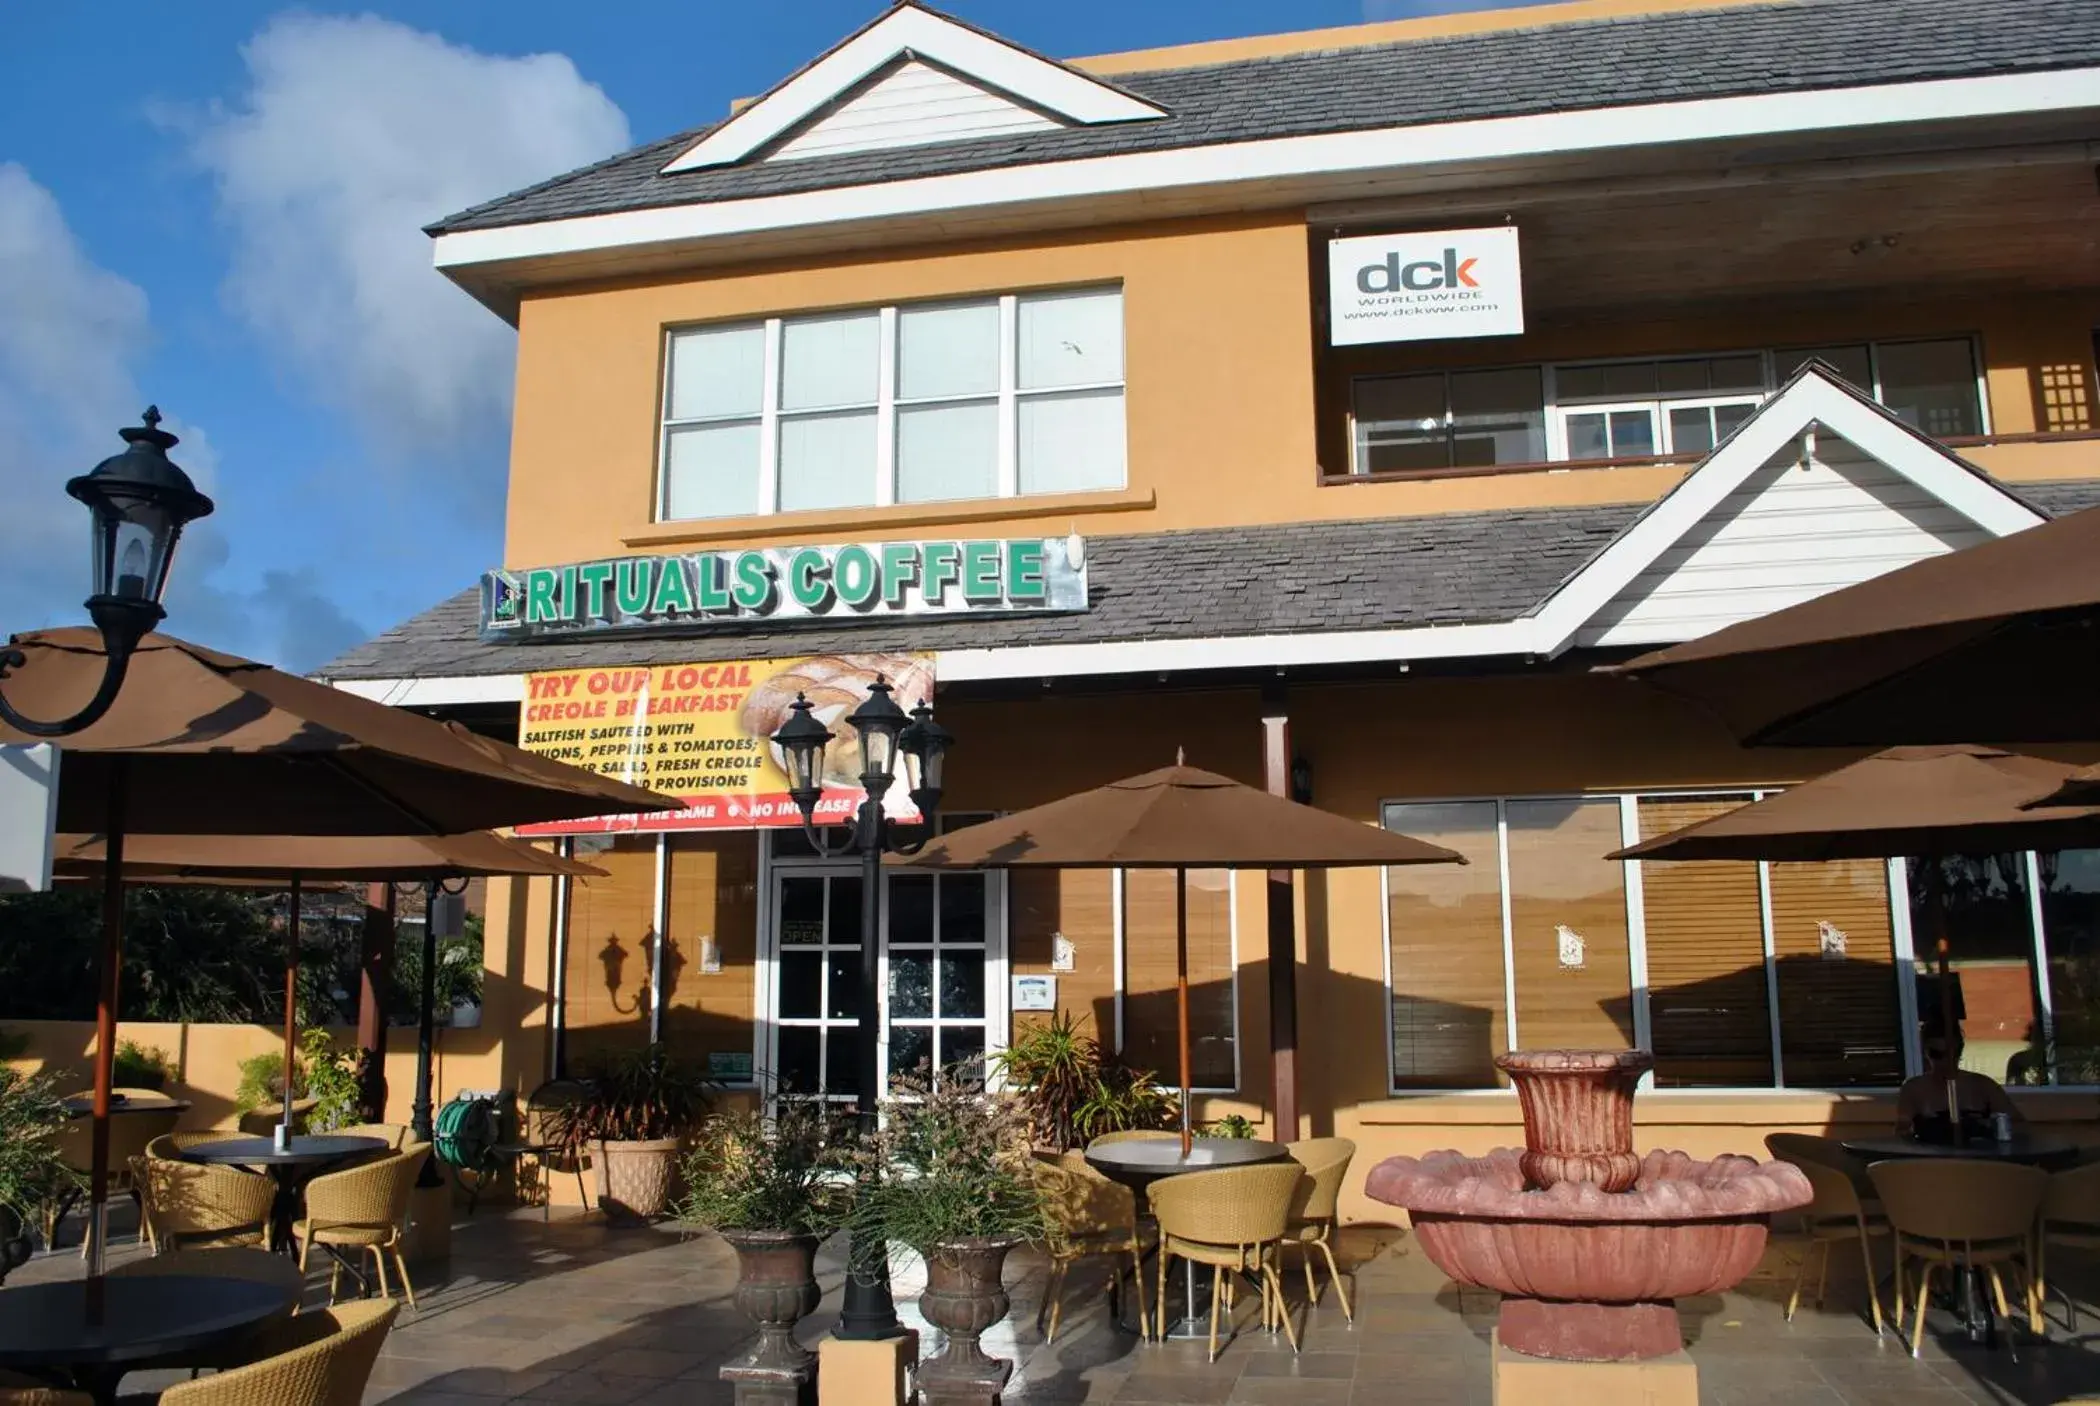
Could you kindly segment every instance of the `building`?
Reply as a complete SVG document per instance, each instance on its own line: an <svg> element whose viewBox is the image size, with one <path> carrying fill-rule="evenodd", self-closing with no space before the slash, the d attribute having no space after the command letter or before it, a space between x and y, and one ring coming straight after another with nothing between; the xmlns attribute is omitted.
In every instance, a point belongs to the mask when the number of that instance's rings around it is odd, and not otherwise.
<svg viewBox="0 0 2100 1406"><path fill-rule="evenodd" d="M1468 867L1300 876L1277 928L1266 875L1192 879L1201 1115L1274 1119L1271 999L1296 972L1296 1128L1355 1136L1368 1154L1514 1141L1518 1114L1488 1060L1506 1045L1647 1045L1658 1057L1642 1138L1694 1150L1753 1149L1765 1130L1888 1120L1890 1087L1915 1068L1921 1003L1905 865L1620 865L1604 853L1850 758L1738 748L1709 717L1592 669L2100 499L2094 329L2100 326L2100 9L2072 0L1573 0L1569 3L1057 62L919 6L897 6L733 114L433 225L437 266L520 333L504 570L336 661L324 674L367 695L464 716L665 784L725 773L734 783L665 830L574 837L609 879L493 898L490 1015L514 1078L537 1078L554 1025L568 1054L661 1029L729 1081L760 1071L838 1095L849 1081L854 872L819 859L752 778L729 719L671 717L726 708L764 732L797 686L850 704L839 658L879 656L937 702L955 735L946 814L1006 811L1187 756L1193 762L1459 848ZM1141 1066L1172 1068L1171 881L1152 874L892 879L884 1043L892 1068L999 1047L1014 1024L1011 977L1054 974L1055 998ZM2068 853L1960 865L1955 940L1972 1062L2027 1081L2037 1118L2091 1117L2100 1076L2100 864Z"/></svg>

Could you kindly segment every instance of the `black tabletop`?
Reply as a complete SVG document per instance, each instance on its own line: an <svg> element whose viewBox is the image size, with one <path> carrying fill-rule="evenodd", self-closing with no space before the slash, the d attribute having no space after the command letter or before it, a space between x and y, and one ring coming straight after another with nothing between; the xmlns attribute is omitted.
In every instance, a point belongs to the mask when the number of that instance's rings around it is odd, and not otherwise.
<svg viewBox="0 0 2100 1406"><path fill-rule="evenodd" d="M2076 1144L2054 1135L2017 1130L2009 1141L1982 1139L1955 1144L1921 1141L1901 1135L1843 1140L1841 1144L1846 1151L1867 1159L1961 1158L2039 1164L2072 1159L2079 1150Z"/></svg>
<svg viewBox="0 0 2100 1406"><path fill-rule="evenodd" d="M0 1289L0 1368L81 1369L168 1358L238 1340L266 1322L289 1315L295 1303L282 1287L225 1276L168 1275L106 1278L102 1281L103 1311L98 1323L88 1321L86 1283L77 1280Z"/></svg>
<svg viewBox="0 0 2100 1406"><path fill-rule="evenodd" d="M376 1137L337 1135L301 1135L290 1138L284 1151L277 1150L273 1137L238 1137L205 1142L183 1149L180 1156L189 1161L248 1166L286 1166L333 1161L372 1152L391 1150L388 1141Z"/></svg>
<svg viewBox="0 0 2100 1406"><path fill-rule="evenodd" d="M165 1112L184 1112L191 1108L191 1102L162 1095L150 1097L112 1097L110 1111L113 1116L130 1113ZM69 1116L77 1118L91 1116L93 1111L92 1098L72 1097L61 1101Z"/></svg>
<svg viewBox="0 0 2100 1406"><path fill-rule="evenodd" d="M1196 1137L1186 1158L1182 1157L1179 1137L1124 1140L1086 1150L1086 1162L1103 1175L1127 1185L1141 1186L1180 1173L1274 1162L1289 1156L1283 1145L1262 1140Z"/></svg>

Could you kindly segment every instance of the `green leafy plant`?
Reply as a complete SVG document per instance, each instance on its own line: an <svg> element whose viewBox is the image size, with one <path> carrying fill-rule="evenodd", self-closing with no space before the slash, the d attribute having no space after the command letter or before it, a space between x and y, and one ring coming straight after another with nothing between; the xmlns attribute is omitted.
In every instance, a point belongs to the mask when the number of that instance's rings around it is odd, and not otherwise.
<svg viewBox="0 0 2100 1406"><path fill-rule="evenodd" d="M135 1041L123 1040L117 1046L113 1061L113 1078L116 1086L130 1088L162 1089L174 1073L171 1058L163 1049L143 1047Z"/></svg>
<svg viewBox="0 0 2100 1406"><path fill-rule="evenodd" d="M236 1089L235 1100L238 1111L245 1114L267 1103L280 1102L284 1096L282 1052L273 1050L248 1057L238 1062L240 1078ZM295 1099L305 1097L303 1070L295 1069L292 1094Z"/></svg>
<svg viewBox="0 0 2100 1406"><path fill-rule="evenodd" d="M0 1063L0 1208L10 1212L23 1223L31 1222L40 1209L78 1181L74 1173L63 1163L56 1136L68 1117L51 1076L26 1074Z"/></svg>
<svg viewBox="0 0 2100 1406"><path fill-rule="evenodd" d="M1082 1140L1076 1117L1099 1081L1103 1062L1098 1041L1081 1029L1076 1018L1060 1010L1047 1021L1018 1028L1008 1048L992 1057L995 1069L1005 1084L1016 1094L1037 1143L1060 1150L1078 1145Z"/></svg>
<svg viewBox="0 0 2100 1406"><path fill-rule="evenodd" d="M594 1141L647 1141L684 1136L698 1126L710 1110L710 1082L693 1067L675 1057L660 1043L604 1059L585 1077L586 1095L556 1111L550 1119L554 1140L573 1152Z"/></svg>
<svg viewBox="0 0 2100 1406"><path fill-rule="evenodd" d="M1178 1126L1180 1111L1179 1097L1157 1085L1152 1072L1111 1065L1103 1067L1086 1099L1074 1113L1074 1126L1083 1142L1115 1131L1165 1129Z"/></svg>
<svg viewBox="0 0 2100 1406"><path fill-rule="evenodd" d="M1254 1124L1243 1115L1231 1114L1206 1124L1204 1130L1206 1136L1237 1140L1250 1140L1255 1138L1257 1130Z"/></svg>
<svg viewBox="0 0 2100 1406"><path fill-rule="evenodd" d="M707 1120L681 1167L686 1193L678 1208L679 1220L701 1229L775 1231L826 1238L845 1223L851 1207L850 1133L817 1104L783 1102L771 1120L754 1113L725 1114Z"/></svg>
<svg viewBox="0 0 2100 1406"><path fill-rule="evenodd" d="M1028 1117L1015 1102L984 1093L980 1068L956 1066L930 1081L913 1075L896 1078L880 1131L864 1138L856 1153L864 1172L849 1222L873 1242L897 1242L926 1257L948 1242L977 1239L1041 1240L1046 1232L1045 1215L1031 1170Z"/></svg>
<svg viewBox="0 0 2100 1406"><path fill-rule="evenodd" d="M310 1027L301 1033L299 1043L301 1074L305 1095L314 1099L316 1103L306 1119L310 1131L325 1132L359 1123L359 1082L357 1076L357 1057L354 1052L338 1049L328 1031Z"/></svg>

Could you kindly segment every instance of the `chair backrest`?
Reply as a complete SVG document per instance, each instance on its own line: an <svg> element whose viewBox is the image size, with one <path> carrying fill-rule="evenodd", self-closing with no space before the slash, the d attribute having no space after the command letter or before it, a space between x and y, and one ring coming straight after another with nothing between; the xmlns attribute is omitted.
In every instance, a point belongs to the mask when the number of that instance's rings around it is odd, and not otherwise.
<svg viewBox="0 0 2100 1406"><path fill-rule="evenodd" d="M300 1315L309 1331L325 1319L334 1330L319 1339L255 1363L175 1385L161 1394L161 1406L358 1406L398 1308L392 1302L364 1301L343 1304L319 1313Z"/></svg>
<svg viewBox="0 0 2100 1406"><path fill-rule="evenodd" d="M1058 1247L1078 1238L1113 1233L1135 1233L1135 1196L1131 1189L1102 1177L1082 1165L1077 1168L1061 1157L1036 1152L1030 1168L1050 1227L1052 1244Z"/></svg>
<svg viewBox="0 0 2100 1406"><path fill-rule="evenodd" d="M238 1231L265 1226L270 1218L275 1188L270 1178L230 1167L146 1156L136 1162L145 1180L139 1189L159 1234L175 1236Z"/></svg>
<svg viewBox="0 0 2100 1406"><path fill-rule="evenodd" d="M179 1130L162 1134L150 1140L144 1151L148 1157L170 1160L180 1159L182 1153L194 1147L239 1136L238 1132L223 1129Z"/></svg>
<svg viewBox="0 0 2100 1406"><path fill-rule="evenodd" d="M1148 1190L1149 1204L1163 1234L1211 1244L1248 1245L1280 1238L1287 1228L1291 1206L1304 1170L1296 1161L1215 1169L1176 1175L1153 1183Z"/></svg>
<svg viewBox="0 0 2100 1406"><path fill-rule="evenodd" d="M1180 1136L1176 1132L1161 1130L1144 1130L1140 1129L1115 1131L1098 1135L1089 1141L1088 1147L1105 1146L1123 1142L1176 1139Z"/></svg>
<svg viewBox="0 0 2100 1406"><path fill-rule="evenodd" d="M1798 1166L1810 1163L1847 1171L1850 1156L1836 1139L1812 1134L1777 1132L1766 1135L1763 1142L1772 1158Z"/></svg>
<svg viewBox="0 0 2100 1406"><path fill-rule="evenodd" d="M178 1253L131 1259L108 1269L110 1277L148 1277L160 1275L229 1277L281 1288L289 1299L297 1300L303 1293L304 1279L293 1256L246 1247L222 1247L185 1250Z"/></svg>
<svg viewBox="0 0 2100 1406"><path fill-rule="evenodd" d="M2032 1230L2047 1186L2048 1175L2037 1168L1977 1159L1953 1158L1907 1158L1874 1162L1868 1170L1890 1224L1903 1234L1925 1239L1955 1242L2023 1238Z"/></svg>
<svg viewBox="0 0 2100 1406"><path fill-rule="evenodd" d="M398 1150L410 1140L412 1130L408 1124L377 1122L356 1124L331 1130L331 1136L352 1136L377 1138L386 1142L390 1150Z"/></svg>
<svg viewBox="0 0 2100 1406"><path fill-rule="evenodd" d="M1294 1196L1291 1214L1293 1220L1312 1221L1332 1220L1337 1214L1339 1195L1358 1147L1351 1139L1337 1137L1300 1140L1286 1145L1289 1156L1303 1168L1303 1175Z"/></svg>
<svg viewBox="0 0 2100 1406"><path fill-rule="evenodd" d="M1814 1220L1841 1217L1856 1217L1862 1213L1863 1207L1856 1185L1844 1171L1817 1161L1809 1160L1791 1163L1809 1180L1814 1196L1809 1205L1797 1209L1795 1214Z"/></svg>
<svg viewBox="0 0 2100 1406"><path fill-rule="evenodd" d="M2041 1214L2047 1220L2085 1225L2100 1225L2100 1163L2088 1163L2051 1174L2044 1196Z"/></svg>
<svg viewBox="0 0 2100 1406"><path fill-rule="evenodd" d="M374 1228L399 1225L405 1216L415 1180L429 1144L414 1144L415 1149L387 1153L370 1162L315 1178L305 1189L307 1218L318 1227L352 1226Z"/></svg>

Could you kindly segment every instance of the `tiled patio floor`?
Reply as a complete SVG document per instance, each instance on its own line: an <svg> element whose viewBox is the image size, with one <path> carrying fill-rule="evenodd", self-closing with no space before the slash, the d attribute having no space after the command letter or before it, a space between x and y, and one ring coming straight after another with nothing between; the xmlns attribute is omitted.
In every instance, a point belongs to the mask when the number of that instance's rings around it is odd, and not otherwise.
<svg viewBox="0 0 2100 1406"><path fill-rule="evenodd" d="M405 1406L484 1406L506 1400L594 1403L727 1403L716 1369L750 1336L729 1300L734 1257L720 1241L664 1229L613 1229L572 1216L545 1224L533 1213L481 1216L457 1226L450 1272L422 1271L422 1308L402 1314L365 1399ZM1471 1405L1488 1403L1488 1336L1495 1310L1493 1295L1461 1295L1413 1250L1404 1232L1351 1232L1344 1259L1356 1261L1357 1324L1348 1327L1332 1294L1301 1323L1302 1355L1251 1325L1210 1365L1201 1342L1149 1346L1115 1330L1075 1273L1063 1332L1047 1347L1031 1324L1044 1277L1039 1259L1018 1257L1009 1266L1015 1313L985 1344L1021 1364L1006 1399L1012 1403L1292 1403L1296 1406ZM2078 1334L2065 1331L2063 1306L2054 1304L2048 1343L2031 1342L2023 1331L1994 1350L1968 1344L1945 1313L1931 1314L1924 1359L1913 1361L1891 1337L1878 1341L1852 1308L1865 1300L1839 1256L1824 1313L1805 1307L1790 1326L1780 1316L1795 1244L1781 1243L1740 1293L1680 1305L1706 1402L1839 1406L1981 1402L2053 1403L2100 1389L2100 1314L2080 1313ZM804 1329L813 1343L837 1312L840 1267L832 1257L821 1268L827 1299ZM23 1282L79 1273L78 1255L60 1252L17 1271ZM2100 1289L2100 1264L2063 1258L2082 1303ZM906 1318L914 1321L909 1274L898 1284ZM1294 1304L1304 1291L1293 1273Z"/></svg>

